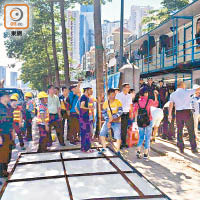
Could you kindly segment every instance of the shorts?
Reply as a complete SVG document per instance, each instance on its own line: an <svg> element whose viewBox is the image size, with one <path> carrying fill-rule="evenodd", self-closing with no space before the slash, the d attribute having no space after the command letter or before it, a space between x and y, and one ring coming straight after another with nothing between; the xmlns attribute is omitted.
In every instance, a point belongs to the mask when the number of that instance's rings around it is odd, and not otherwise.
<svg viewBox="0 0 200 200"><path fill-rule="evenodd" d="M118 140L119 139L121 139L121 123L111 123L111 127L113 131L114 135L114 138ZM100 132L100 136L102 136L107 137L108 135L108 131L107 122L104 122L103 126L102 127Z"/></svg>

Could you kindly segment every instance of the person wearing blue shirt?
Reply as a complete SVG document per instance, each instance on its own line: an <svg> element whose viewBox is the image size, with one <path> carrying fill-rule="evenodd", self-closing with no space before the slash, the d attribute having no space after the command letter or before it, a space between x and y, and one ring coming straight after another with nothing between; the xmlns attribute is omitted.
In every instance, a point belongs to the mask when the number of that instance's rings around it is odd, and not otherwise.
<svg viewBox="0 0 200 200"><path fill-rule="evenodd" d="M78 85L73 85L69 87L70 91L68 99L69 107L70 111L69 126L69 132L67 136L67 140L68 138L71 145L76 145L76 143L80 134L79 118L79 114L76 111L76 105L79 98L78 94L80 89L79 89Z"/></svg>
<svg viewBox="0 0 200 200"><path fill-rule="evenodd" d="M13 111L12 107L8 104L10 101L9 94L7 93L0 93L0 177L7 177L8 175L7 168L8 170L8 163L10 162L12 151L12 146L14 138L13 123Z"/></svg>

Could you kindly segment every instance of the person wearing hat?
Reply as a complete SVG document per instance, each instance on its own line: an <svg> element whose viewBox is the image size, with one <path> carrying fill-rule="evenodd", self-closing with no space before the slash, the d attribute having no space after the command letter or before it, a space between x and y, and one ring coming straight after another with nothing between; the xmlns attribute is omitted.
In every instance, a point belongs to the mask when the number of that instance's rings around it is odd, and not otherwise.
<svg viewBox="0 0 200 200"><path fill-rule="evenodd" d="M9 94L4 92L3 94L1 91L0 96L0 177L7 177L8 175L7 168L8 170L8 164L10 161L12 152L12 148L13 140L15 139L15 135L13 129L13 110L9 104L10 100Z"/></svg>
<svg viewBox="0 0 200 200"><path fill-rule="evenodd" d="M153 80L150 76L147 80L147 85L146 85L149 95L149 99L153 99L154 101L154 90L156 90L156 87L154 83L153 84Z"/></svg>
<svg viewBox="0 0 200 200"><path fill-rule="evenodd" d="M35 112L35 108L33 100L32 101L33 96L31 92L27 92L25 95L26 108L25 109L25 117L26 115L25 119L27 135L27 139L28 141L32 141L32 120L34 116Z"/></svg>
<svg viewBox="0 0 200 200"><path fill-rule="evenodd" d="M159 81L159 86L158 90L159 94L159 107L162 108L163 108L163 107L166 103L167 102L168 92L167 87L164 86L164 81L162 80Z"/></svg>
<svg viewBox="0 0 200 200"><path fill-rule="evenodd" d="M55 90L53 85L49 85L48 90L48 108L50 120L49 123L49 127L50 131L48 133L49 143L48 141L48 146L52 146L52 142L51 129L53 127L55 128L57 136L59 143L61 146L65 146L64 139L62 124L61 106L59 99L60 98L56 95L55 94Z"/></svg>
<svg viewBox="0 0 200 200"><path fill-rule="evenodd" d="M78 135L80 134L79 118L79 114L76 111L76 105L79 98L78 94L80 89L78 85L76 84L73 85L69 87L70 91L68 99L70 113L69 122L69 131L67 135L67 139L69 139L70 145L76 145Z"/></svg>
<svg viewBox="0 0 200 200"><path fill-rule="evenodd" d="M43 91L38 94L38 99L40 100L40 104L38 105L37 122L39 130L40 137L39 141L38 152L43 152L47 151L48 136L49 128L49 113L47 104L48 100L48 94L45 92Z"/></svg>
<svg viewBox="0 0 200 200"><path fill-rule="evenodd" d="M91 107L89 107L89 103L90 99L89 98L92 94L93 93L92 86L89 84L85 84L84 88L83 86L84 92L85 93L81 96L80 101L80 113L79 117L80 127L81 145L81 151L86 152L92 152L91 147L91 131L90 114L89 116L90 111L93 111L93 108Z"/></svg>
<svg viewBox="0 0 200 200"><path fill-rule="evenodd" d="M16 95L12 95L10 98L11 102L11 107L14 109L13 114L13 127L18 137L20 144L21 150L25 150L23 138L22 133L23 118L22 117L22 106L18 105L17 102L18 104L18 99Z"/></svg>

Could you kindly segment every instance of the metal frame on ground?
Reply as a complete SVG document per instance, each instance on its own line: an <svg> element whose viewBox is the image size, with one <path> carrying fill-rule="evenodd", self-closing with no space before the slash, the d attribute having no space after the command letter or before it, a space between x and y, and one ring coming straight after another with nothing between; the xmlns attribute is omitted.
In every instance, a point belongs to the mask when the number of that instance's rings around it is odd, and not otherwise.
<svg viewBox="0 0 200 200"><path fill-rule="evenodd" d="M135 191L138 193L138 196L126 196L112 197L94 198L90 199L91 200L104 200L121 199L125 200L126 199L153 199L164 198L170 200L170 198L165 194L156 186L153 184L146 178L136 169L125 160L124 158L117 156L117 155L110 147L109 150L114 154L111 156L107 156L107 155L103 153L102 156L90 157L86 157L72 158L64 159L63 156L62 152L80 150L80 148L73 148L75 149L71 149L55 150L46 152L44 153L49 153L56 152L60 153L60 159L48 160L37 161L29 162L25 162L19 163L20 159L23 155L32 154L41 154L37 152L33 152L21 153L16 161L16 162L9 176L7 181L4 184L0 193L0 198L2 197L6 188L9 183L16 182L41 180L46 179L65 178L67 186L70 199L70 200L74 200L70 184L68 179L71 177L92 176L96 175L101 176L115 174L121 175L124 179L133 189ZM63 167L64 175L50 176L41 177L29 178L15 179L11 179L12 176L15 171L16 167L21 165L34 164L48 163L52 163L54 162L61 162ZM63 162L68 161L83 160L87 160L100 159L98 158L103 158L107 160L116 171L114 172L100 172L92 173L72 174L68 174L65 167L66 163ZM130 180L126 174L132 174L130 173L135 173L139 176L143 178L149 183L157 190L162 194L159 195L144 195L143 191L142 191ZM112 158L119 158L127 165L132 169L127 171L123 171L110 159ZM100 147L93 147L93 149L100 151ZM83 199L85 200L89 200L89 199Z"/></svg>

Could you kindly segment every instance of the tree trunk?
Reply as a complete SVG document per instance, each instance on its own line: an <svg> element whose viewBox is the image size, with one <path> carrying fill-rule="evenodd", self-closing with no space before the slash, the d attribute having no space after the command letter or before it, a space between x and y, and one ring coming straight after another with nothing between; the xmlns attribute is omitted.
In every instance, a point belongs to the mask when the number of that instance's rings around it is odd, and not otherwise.
<svg viewBox="0 0 200 200"><path fill-rule="evenodd" d="M63 48L64 64L64 71L65 83L68 88L69 86L70 81L69 72L69 65L68 52L67 41L67 37L65 23L64 5L64 0L61 0L60 3L60 9L61 19L62 35L62 44Z"/></svg>
<svg viewBox="0 0 200 200"><path fill-rule="evenodd" d="M41 31L43 39L43 41L46 53L46 60L48 64L48 83L49 85L53 84L52 69L52 65L49 54L48 49L47 41L46 40L42 31L41 29Z"/></svg>
<svg viewBox="0 0 200 200"><path fill-rule="evenodd" d="M103 99L104 95L104 91L103 72L103 53L102 36L101 17L101 5L100 0L94 0L94 23L95 41L95 61L96 79L96 85L98 104L98 125L97 130L101 128L101 103Z"/></svg>
<svg viewBox="0 0 200 200"><path fill-rule="evenodd" d="M57 52L56 48L55 33L55 29L54 14L54 3L52 2L50 2L51 11L51 15L52 23L51 21L52 31L52 41L53 55L55 67L56 83L54 84L58 87L60 87L60 82L59 69L58 65Z"/></svg>

